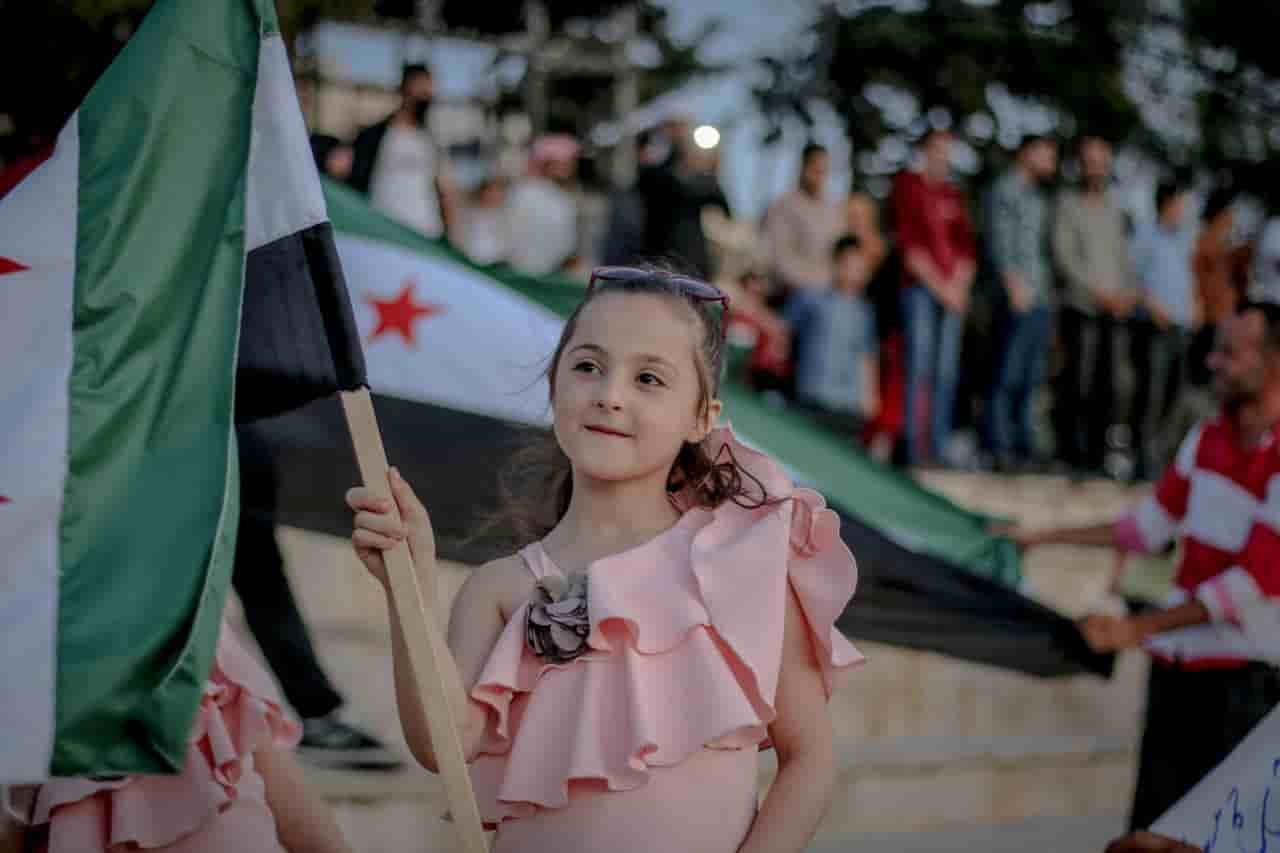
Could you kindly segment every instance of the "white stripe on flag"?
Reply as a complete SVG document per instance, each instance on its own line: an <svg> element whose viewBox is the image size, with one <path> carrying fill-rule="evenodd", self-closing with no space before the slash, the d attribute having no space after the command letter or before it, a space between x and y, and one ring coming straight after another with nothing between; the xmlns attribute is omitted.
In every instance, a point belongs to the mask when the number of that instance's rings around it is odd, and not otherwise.
<svg viewBox="0 0 1280 853"><path fill-rule="evenodd" d="M326 221L327 215L322 191L295 90L283 41L278 34L271 34L261 40L253 109L253 123L249 161L246 212L246 252Z"/></svg>
<svg viewBox="0 0 1280 853"><path fill-rule="evenodd" d="M79 151L78 116L73 115L59 136L53 156L33 172L0 203L0 256L28 268L0 276L0 497L0 542L4 553L0 561L0 734L0 784L47 778L54 737L60 518L66 477L70 412L69 381L73 358L72 337L75 278Z"/></svg>
<svg viewBox="0 0 1280 853"><path fill-rule="evenodd" d="M550 422L548 387L542 375L557 342L564 320L481 272L432 254L416 252L386 243L339 233L337 243L366 357L370 386L376 392L527 424L546 425ZM403 296L426 313L405 320L415 336L411 342L399 334L376 334L380 315L373 301L390 302Z"/></svg>

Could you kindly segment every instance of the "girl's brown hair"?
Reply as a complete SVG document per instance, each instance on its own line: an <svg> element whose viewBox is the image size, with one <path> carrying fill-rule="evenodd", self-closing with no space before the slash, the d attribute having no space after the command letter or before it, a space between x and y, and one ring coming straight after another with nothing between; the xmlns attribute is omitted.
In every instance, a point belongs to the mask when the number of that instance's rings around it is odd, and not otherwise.
<svg viewBox="0 0 1280 853"><path fill-rule="evenodd" d="M572 497L572 467L554 436L540 436L515 452L500 481L501 510L485 529L499 528L513 537L517 546L543 538L566 514ZM602 296L614 293L651 294L679 301L696 317L701 334L693 355L699 383L699 410L704 416L711 401L718 397L724 353L722 325L727 320L720 305L690 295L672 280L673 272L656 266L645 266L648 276L623 281L601 280L568 317L545 374L549 384L551 401L555 399L557 367L585 306ZM685 443L677 454L668 477L667 490L670 499L682 509L697 507L713 509L729 500L745 508L757 508L772 502L760 480L740 466L727 444L713 458L703 443Z"/></svg>

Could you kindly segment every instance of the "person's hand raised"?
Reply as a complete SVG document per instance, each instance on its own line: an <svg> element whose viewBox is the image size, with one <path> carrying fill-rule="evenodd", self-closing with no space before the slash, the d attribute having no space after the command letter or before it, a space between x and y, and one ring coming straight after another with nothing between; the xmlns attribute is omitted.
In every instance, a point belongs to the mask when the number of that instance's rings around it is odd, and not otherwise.
<svg viewBox="0 0 1280 853"><path fill-rule="evenodd" d="M427 511L412 489L395 468L390 468L389 479L393 500L379 497L365 486L352 487L346 494L346 503L354 511L352 541L355 551L370 573L386 588L388 582L383 552L395 548L402 540L407 540L415 566L420 572L432 569L436 556L434 534Z"/></svg>
<svg viewBox="0 0 1280 853"><path fill-rule="evenodd" d="M1143 641L1142 631L1134 620L1124 616L1109 614L1095 614L1087 617L1079 623L1081 633L1092 650L1099 653L1116 652L1138 647Z"/></svg>

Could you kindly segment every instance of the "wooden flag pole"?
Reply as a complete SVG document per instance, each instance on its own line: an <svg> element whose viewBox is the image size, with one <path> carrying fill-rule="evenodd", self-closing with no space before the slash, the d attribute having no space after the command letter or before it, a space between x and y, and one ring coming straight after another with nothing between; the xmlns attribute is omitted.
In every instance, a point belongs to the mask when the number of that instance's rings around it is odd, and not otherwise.
<svg viewBox="0 0 1280 853"><path fill-rule="evenodd" d="M446 648L444 638L434 608L424 607L422 592L407 543L401 542L397 547L384 553L391 593L404 631L410 667L424 704L432 746L445 787L455 829L465 853L487 853L487 844L464 756L458 728L446 690L441 664ZM341 391L340 395L364 485L381 497L390 499L389 467L368 388L352 391Z"/></svg>

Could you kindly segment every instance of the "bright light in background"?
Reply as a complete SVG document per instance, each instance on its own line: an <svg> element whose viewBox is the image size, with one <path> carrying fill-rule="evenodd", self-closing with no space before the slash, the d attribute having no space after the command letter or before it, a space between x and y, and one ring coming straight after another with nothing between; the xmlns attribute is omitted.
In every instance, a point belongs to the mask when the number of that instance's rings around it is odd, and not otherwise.
<svg viewBox="0 0 1280 853"><path fill-rule="evenodd" d="M720 143L720 132L714 127L710 125L700 125L693 132L693 138L696 145L700 148L706 150L715 148Z"/></svg>

